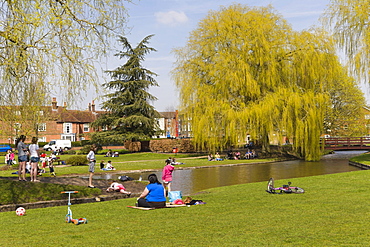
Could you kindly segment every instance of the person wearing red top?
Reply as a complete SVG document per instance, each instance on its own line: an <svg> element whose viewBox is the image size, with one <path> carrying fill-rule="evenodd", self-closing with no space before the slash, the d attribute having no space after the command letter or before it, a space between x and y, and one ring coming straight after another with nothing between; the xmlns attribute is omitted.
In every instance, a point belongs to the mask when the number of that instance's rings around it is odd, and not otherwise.
<svg viewBox="0 0 370 247"><path fill-rule="evenodd" d="M167 159L165 162L165 165L162 172L162 176L163 184L165 188L166 192L166 194L171 191L172 174L174 170L174 166L170 163L172 162L171 159Z"/></svg>

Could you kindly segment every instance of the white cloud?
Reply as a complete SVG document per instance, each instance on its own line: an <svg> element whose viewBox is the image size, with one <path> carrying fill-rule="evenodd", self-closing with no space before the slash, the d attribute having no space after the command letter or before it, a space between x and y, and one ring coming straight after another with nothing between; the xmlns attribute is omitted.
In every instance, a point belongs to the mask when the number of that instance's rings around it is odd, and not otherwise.
<svg viewBox="0 0 370 247"><path fill-rule="evenodd" d="M188 18L184 12L170 11L166 12L156 12L155 14L157 22L161 23L162 24L173 26L175 26L179 24L186 23L188 20Z"/></svg>

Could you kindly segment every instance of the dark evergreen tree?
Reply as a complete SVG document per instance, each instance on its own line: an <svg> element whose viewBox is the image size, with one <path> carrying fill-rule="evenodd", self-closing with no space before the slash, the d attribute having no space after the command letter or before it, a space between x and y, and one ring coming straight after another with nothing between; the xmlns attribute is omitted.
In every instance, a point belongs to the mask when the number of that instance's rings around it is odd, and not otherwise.
<svg viewBox="0 0 370 247"><path fill-rule="evenodd" d="M159 129L156 119L160 115L149 102L158 99L146 91L152 86L159 86L153 77L157 75L144 67L141 63L145 60L145 55L153 51L157 51L153 48L147 46L149 39L154 35L149 35L142 40L134 49L125 37L120 36L119 39L123 46L123 50L116 54L120 59L127 59L126 63L111 71L106 71L113 80L102 85L112 92L104 96L108 100L102 103L102 108L108 112L100 116L92 125L92 127L106 129L106 130L95 133L92 137L92 141L98 143L105 144L114 142L119 143L128 140L132 141L148 139L156 134Z"/></svg>

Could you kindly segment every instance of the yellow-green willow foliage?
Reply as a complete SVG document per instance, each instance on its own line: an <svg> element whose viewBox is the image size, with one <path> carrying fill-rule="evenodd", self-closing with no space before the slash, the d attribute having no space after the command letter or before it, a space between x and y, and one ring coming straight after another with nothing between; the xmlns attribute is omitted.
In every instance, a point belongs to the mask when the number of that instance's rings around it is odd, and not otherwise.
<svg viewBox="0 0 370 247"><path fill-rule="evenodd" d="M339 75L343 76L343 70L337 59L333 42L322 30L295 32L287 22L270 7L250 7L242 5L233 5L209 13L207 17L199 23L199 27L192 32L186 46L175 50L177 56L176 67L172 73L180 92L181 110L190 121L195 143L199 149L217 150L244 143L247 134L251 135L252 139L262 144L265 150L268 150L270 137L274 135L286 136L293 141L295 151L307 160L318 160L321 156L319 138L322 133L325 112L330 111L330 92L335 86Z"/></svg>
<svg viewBox="0 0 370 247"><path fill-rule="evenodd" d="M347 56L351 71L354 75L358 76L367 81L369 81L370 66L370 31L369 27L370 17L370 0L332 0L330 3L323 19L325 25L330 28L339 46L344 49L344 51Z"/></svg>
<svg viewBox="0 0 370 247"><path fill-rule="evenodd" d="M96 79L98 78L94 65L105 52L109 46L112 37L124 33L126 18L126 12L123 4L129 1L121 0L0 0L1 7L0 12L0 72L1 76L0 91L0 106L30 106L21 108L23 117L27 112L35 112L39 110L41 105L50 104L51 97L49 93L58 94L68 104L78 102L79 96L85 96L84 91L92 85L98 86ZM0 118L8 120L9 116L3 111Z"/></svg>

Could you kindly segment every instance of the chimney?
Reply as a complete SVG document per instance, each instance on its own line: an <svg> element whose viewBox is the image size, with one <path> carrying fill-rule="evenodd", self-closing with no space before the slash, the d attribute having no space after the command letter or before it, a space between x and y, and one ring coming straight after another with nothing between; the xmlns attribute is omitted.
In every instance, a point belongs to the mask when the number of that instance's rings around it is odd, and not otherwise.
<svg viewBox="0 0 370 247"><path fill-rule="evenodd" d="M95 112L95 104L93 99L91 106L91 111L94 112Z"/></svg>
<svg viewBox="0 0 370 247"><path fill-rule="evenodd" d="M52 110L56 110L57 108L57 104L56 97L53 97L52 100Z"/></svg>
<svg viewBox="0 0 370 247"><path fill-rule="evenodd" d="M65 102L64 101L63 107L66 108L67 107L67 103Z"/></svg>
<svg viewBox="0 0 370 247"><path fill-rule="evenodd" d="M91 103L89 103L88 106L88 111L91 111Z"/></svg>

